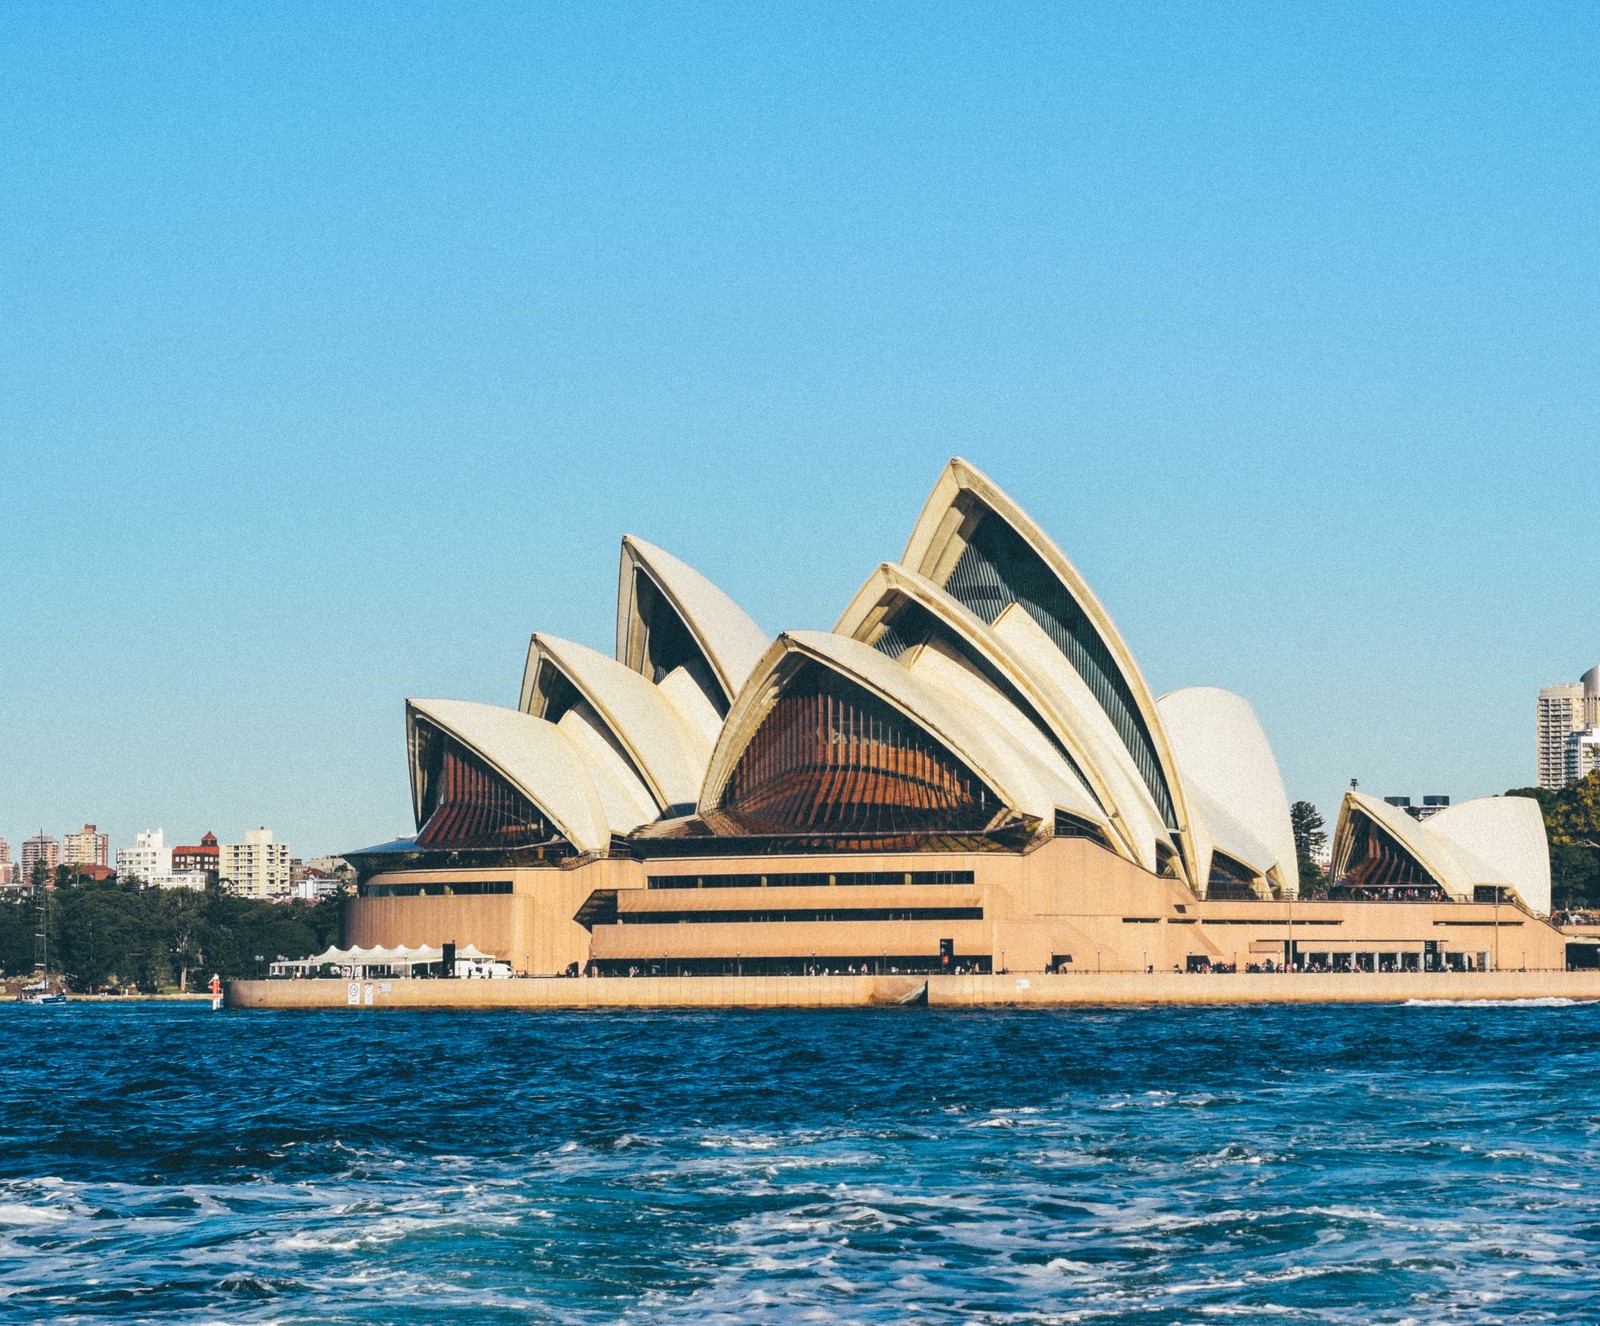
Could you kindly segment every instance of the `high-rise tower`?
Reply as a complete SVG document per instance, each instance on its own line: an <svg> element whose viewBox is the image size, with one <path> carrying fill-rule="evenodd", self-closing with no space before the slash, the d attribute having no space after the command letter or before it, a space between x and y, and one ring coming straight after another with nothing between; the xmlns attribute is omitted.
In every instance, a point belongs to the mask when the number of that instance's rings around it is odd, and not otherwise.
<svg viewBox="0 0 1600 1326"><path fill-rule="evenodd" d="M1585 744L1581 734L1600 732L1600 665L1585 672L1580 681L1542 688L1539 693L1537 715L1538 786L1557 792L1583 773L1581 753L1585 745L1594 746L1593 740Z"/></svg>

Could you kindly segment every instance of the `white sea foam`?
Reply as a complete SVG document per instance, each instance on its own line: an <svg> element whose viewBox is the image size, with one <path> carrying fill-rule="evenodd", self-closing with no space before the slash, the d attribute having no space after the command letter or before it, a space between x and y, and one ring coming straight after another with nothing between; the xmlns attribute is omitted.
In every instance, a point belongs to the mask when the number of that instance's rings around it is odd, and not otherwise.
<svg viewBox="0 0 1600 1326"><path fill-rule="evenodd" d="M0 1204L0 1224L19 1226L51 1225L71 1220L71 1214L53 1207L45 1207L17 1204Z"/></svg>
<svg viewBox="0 0 1600 1326"><path fill-rule="evenodd" d="M1403 1002L1404 1007L1460 1007L1483 1008L1547 1008L1570 1007L1600 1002L1592 1000L1578 1000L1562 997L1531 997L1527 998L1489 999L1410 999Z"/></svg>

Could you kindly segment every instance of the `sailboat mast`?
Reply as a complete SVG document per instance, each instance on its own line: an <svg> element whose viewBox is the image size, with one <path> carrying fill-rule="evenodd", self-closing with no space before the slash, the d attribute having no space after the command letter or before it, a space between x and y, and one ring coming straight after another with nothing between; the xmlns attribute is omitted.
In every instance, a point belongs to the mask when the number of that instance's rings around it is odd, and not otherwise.
<svg viewBox="0 0 1600 1326"><path fill-rule="evenodd" d="M48 879L40 879L38 887L38 929L35 934L35 975L37 980L47 982L48 978L48 914L50 889Z"/></svg>

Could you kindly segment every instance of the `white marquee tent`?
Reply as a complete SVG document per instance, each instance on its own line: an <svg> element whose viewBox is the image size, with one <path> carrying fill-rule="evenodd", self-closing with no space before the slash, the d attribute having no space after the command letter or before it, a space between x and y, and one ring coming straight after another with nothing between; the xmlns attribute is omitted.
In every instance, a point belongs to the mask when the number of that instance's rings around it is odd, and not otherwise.
<svg viewBox="0 0 1600 1326"><path fill-rule="evenodd" d="M413 975L416 968L433 966L443 962L442 947L423 945L415 946L399 945L392 947L383 946L340 948L333 945L321 953L301 959L275 961L270 968L273 977L315 973L325 966L348 969L353 976L373 975L381 971L393 974ZM498 959L484 952L469 943L456 949L456 962L493 963Z"/></svg>

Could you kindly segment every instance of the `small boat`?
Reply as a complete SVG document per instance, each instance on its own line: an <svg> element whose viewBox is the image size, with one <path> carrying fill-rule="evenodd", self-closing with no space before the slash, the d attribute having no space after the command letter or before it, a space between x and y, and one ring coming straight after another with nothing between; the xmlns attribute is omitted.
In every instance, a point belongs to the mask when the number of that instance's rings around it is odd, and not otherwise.
<svg viewBox="0 0 1600 1326"><path fill-rule="evenodd" d="M19 992L18 998L19 1002L34 1005L62 1005L68 1002L66 994L60 991L51 991L45 982L41 981L30 985L23 986Z"/></svg>

